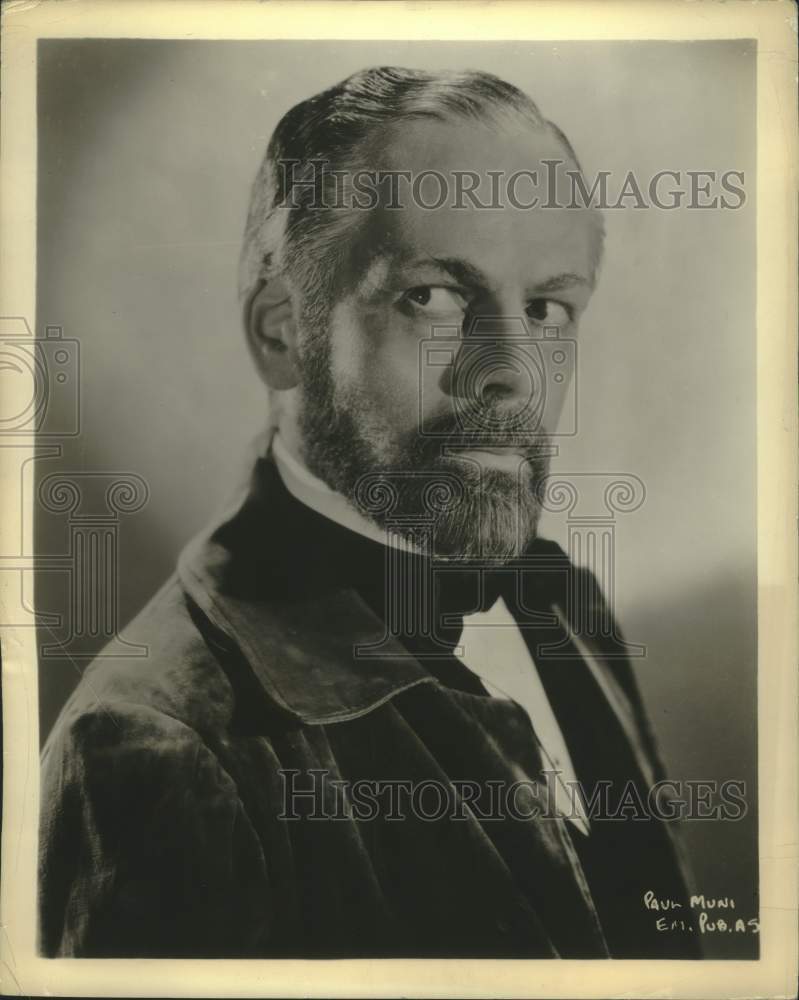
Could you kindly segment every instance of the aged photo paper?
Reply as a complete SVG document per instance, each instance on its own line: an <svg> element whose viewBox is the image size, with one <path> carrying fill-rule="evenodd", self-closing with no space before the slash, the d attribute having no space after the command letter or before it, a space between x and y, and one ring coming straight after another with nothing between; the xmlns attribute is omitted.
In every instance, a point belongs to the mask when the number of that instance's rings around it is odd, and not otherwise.
<svg viewBox="0 0 799 1000"><path fill-rule="evenodd" d="M797 12L787 1L405 3L44 0L3 6L0 281L2 536L0 571L4 742L0 986L8 996L795 997L797 966L796 428Z"/></svg>

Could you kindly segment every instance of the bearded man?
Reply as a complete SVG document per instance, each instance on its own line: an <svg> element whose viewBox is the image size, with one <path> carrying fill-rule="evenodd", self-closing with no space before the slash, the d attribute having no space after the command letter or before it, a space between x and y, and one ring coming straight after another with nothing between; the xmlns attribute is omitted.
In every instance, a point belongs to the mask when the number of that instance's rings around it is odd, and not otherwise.
<svg viewBox="0 0 799 1000"><path fill-rule="evenodd" d="M125 633L150 648L146 662L98 658L64 709L43 753L40 944L45 955L108 957L695 957L694 935L662 933L643 904L647 891L687 909L684 869L670 822L595 807L607 786L644 799L663 773L618 630L594 625L613 620L593 577L536 533L558 414L565 398L577 327L595 284L603 243L602 220L589 205L553 206L552 193L522 198L519 180L563 179L580 169L570 143L525 94L489 74L368 69L291 109L277 125L254 185L241 260L240 289L248 344L269 396L270 426L249 483L231 512L183 553L176 573Z"/></svg>

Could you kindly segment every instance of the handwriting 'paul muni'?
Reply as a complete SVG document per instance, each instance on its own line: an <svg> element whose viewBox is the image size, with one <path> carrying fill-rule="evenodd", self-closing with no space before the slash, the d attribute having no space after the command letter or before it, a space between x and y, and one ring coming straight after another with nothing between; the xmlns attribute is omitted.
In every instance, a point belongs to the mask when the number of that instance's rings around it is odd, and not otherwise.
<svg viewBox="0 0 799 1000"><path fill-rule="evenodd" d="M221 957L446 956L554 958L699 957L696 935L661 934L641 908L645 891L689 909L689 889L675 824L659 816L606 818L585 808L599 782L635 789L640 801L665 776L617 625L595 578L537 532L556 431L568 394L578 328L599 277L605 233L596 208L432 207L430 191L391 207L391 179L469 172L482 178L543 169L544 160L581 171L573 146L527 95L493 75L368 69L292 108L277 125L253 187L240 268L241 309L250 353L268 396L269 427L249 481L233 510L185 549L171 578L125 633L150 649L145 661L98 657L64 709L43 750L40 948L49 956ZM389 179L368 204L325 202L319 188L362 169ZM354 785L410 790L401 816L375 791L369 815L349 815L335 800ZM295 814L281 817L286 774L303 794ZM535 789L552 787L550 809L535 811ZM495 790L510 809L487 815Z"/></svg>

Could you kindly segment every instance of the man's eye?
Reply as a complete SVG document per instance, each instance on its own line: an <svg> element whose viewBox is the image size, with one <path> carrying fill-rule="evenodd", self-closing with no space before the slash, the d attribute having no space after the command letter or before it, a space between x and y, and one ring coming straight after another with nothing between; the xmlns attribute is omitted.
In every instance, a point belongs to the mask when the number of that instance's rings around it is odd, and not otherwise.
<svg viewBox="0 0 799 1000"><path fill-rule="evenodd" d="M466 299L457 289L431 286L419 286L407 290L402 297L403 303L409 303L418 310L427 314L448 314L454 311L464 311L466 307Z"/></svg>
<svg viewBox="0 0 799 1000"><path fill-rule="evenodd" d="M571 321L572 317L570 310L563 304L549 299L539 298L531 301L525 310L528 318L537 324L549 326L561 327L565 326Z"/></svg>

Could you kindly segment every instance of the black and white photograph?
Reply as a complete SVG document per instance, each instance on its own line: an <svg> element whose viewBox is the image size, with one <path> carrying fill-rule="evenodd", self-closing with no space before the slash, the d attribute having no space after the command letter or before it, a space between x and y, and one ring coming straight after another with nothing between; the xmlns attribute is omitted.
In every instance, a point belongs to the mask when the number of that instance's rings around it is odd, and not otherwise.
<svg viewBox="0 0 799 1000"><path fill-rule="evenodd" d="M571 960L669 961L667 968L756 967L763 955L771 840L763 842L762 741L777 738L758 696L786 665L763 655L763 512L759 254L758 37L403 38L397 19L392 37L247 37L39 37L35 47L35 313L2 309L2 375L24 404L5 409L3 444L20 532L5 553L4 616L35 648L35 817L34 949L39 960L543 960L553 976Z"/></svg>

